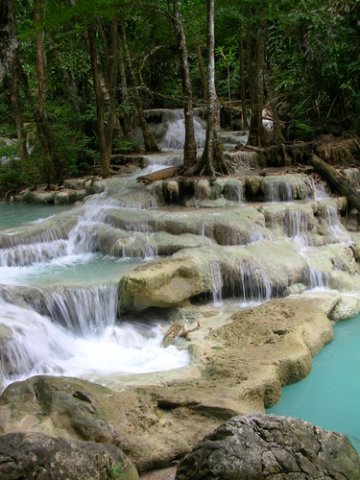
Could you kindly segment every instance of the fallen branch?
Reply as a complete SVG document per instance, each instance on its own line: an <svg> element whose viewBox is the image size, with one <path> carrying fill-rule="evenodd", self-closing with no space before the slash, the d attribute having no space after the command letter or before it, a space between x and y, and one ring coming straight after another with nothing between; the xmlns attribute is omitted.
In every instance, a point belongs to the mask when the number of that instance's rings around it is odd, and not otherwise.
<svg viewBox="0 0 360 480"><path fill-rule="evenodd" d="M323 178L339 193L347 198L351 206L355 208L360 211L360 195L349 183L345 176L340 173L335 169L324 161L319 157L317 155L313 154L310 160L311 163L315 169L320 175Z"/></svg>
<svg viewBox="0 0 360 480"><path fill-rule="evenodd" d="M170 167L151 173L151 174L139 176L137 179L138 182L142 182L146 185L158 180L162 180L167 178L172 177L176 174L177 170L177 167Z"/></svg>

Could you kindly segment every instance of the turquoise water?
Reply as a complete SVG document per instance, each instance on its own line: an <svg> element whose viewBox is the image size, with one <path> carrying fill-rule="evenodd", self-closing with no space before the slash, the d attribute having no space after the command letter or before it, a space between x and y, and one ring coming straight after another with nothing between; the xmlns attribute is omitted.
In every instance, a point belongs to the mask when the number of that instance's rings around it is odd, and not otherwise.
<svg viewBox="0 0 360 480"><path fill-rule="evenodd" d="M22 268L19 277L20 283L42 287L51 287L64 285L69 286L85 287L95 285L100 285L110 283L118 283L122 276L144 262L137 259L128 259L116 258L108 256L103 257L95 254L85 254L77 256L63 257L47 264L43 264Z"/></svg>
<svg viewBox="0 0 360 480"><path fill-rule="evenodd" d="M0 202L0 229L10 228L18 226L28 222L31 222L40 219L45 218L69 209L70 207L66 205L38 205L22 203L16 203L12 204Z"/></svg>
<svg viewBox="0 0 360 480"><path fill-rule="evenodd" d="M360 388L360 315L352 319L340 323L335 326L335 338L332 343L326 346L313 360L313 368L311 374L301 382L283 388L282 399L277 405L267 411L267 413L296 417L308 421L326 429L341 432L347 435L356 449L360 452L360 417L359 410Z"/></svg>

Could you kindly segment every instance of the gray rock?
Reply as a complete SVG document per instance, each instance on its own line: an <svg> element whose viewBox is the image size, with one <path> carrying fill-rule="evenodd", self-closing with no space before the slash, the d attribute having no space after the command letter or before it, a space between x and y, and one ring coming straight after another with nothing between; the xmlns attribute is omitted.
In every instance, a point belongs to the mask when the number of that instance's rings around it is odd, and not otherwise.
<svg viewBox="0 0 360 480"><path fill-rule="evenodd" d="M39 433L10 433L0 437L0 479L5 480L25 479L50 480L113 480L117 479L126 480L138 480L138 474L133 464L120 449L112 445L55 438Z"/></svg>
<svg viewBox="0 0 360 480"><path fill-rule="evenodd" d="M233 418L222 425L212 434L204 438L191 453L184 458L177 469L176 480L307 480L316 479L329 480L358 480L360 473L360 457L346 437L338 433L326 431L304 421L288 417L279 417L271 415L252 414Z"/></svg>

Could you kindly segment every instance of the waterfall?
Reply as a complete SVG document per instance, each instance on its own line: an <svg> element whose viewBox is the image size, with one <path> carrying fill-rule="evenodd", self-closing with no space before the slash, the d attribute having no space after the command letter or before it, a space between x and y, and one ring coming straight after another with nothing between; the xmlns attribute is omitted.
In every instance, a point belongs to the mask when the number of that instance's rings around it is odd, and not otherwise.
<svg viewBox="0 0 360 480"><path fill-rule="evenodd" d="M3 267L24 266L36 263L48 262L52 259L65 255L67 244L65 240L58 240L53 242L43 243L37 243L26 245L21 245L10 248L0 250L0 266Z"/></svg>
<svg viewBox="0 0 360 480"><path fill-rule="evenodd" d="M267 301L271 299L272 288L267 274L261 266L256 263L245 260L240 263L240 295L243 303L262 302Z"/></svg>
<svg viewBox="0 0 360 480"><path fill-rule="evenodd" d="M351 238L347 231L341 223L337 210L336 206L326 206L326 220L328 224L331 233L334 238L336 243L346 242L350 242Z"/></svg>
<svg viewBox="0 0 360 480"><path fill-rule="evenodd" d="M220 263L218 261L214 261L210 263L210 271L212 290L212 295L214 306L218 307L222 305L222 296L223 280L220 267Z"/></svg>
<svg viewBox="0 0 360 480"><path fill-rule="evenodd" d="M66 292L53 294L47 303L48 311L52 314L69 328L64 327L50 320L48 316L41 315L32 310L0 301L1 318L0 325L4 329L0 341L0 385L5 387L10 383L38 374L61 375L87 378L91 380L104 375L151 372L176 368L186 365L189 359L187 351L181 351L172 346L165 349L161 346L163 331L159 326L152 324L148 326L125 323L115 324L116 313L113 309L116 303L110 290L105 287L99 287L99 291L92 300L93 291ZM105 303L109 297L110 305ZM90 300L90 304L85 303Z"/></svg>
<svg viewBox="0 0 360 480"><path fill-rule="evenodd" d="M308 218L307 213L302 210L298 209L287 209L285 213L285 228L288 236L294 239L297 244L301 250L309 246L310 242L308 232Z"/></svg>
<svg viewBox="0 0 360 480"><path fill-rule="evenodd" d="M160 147L165 150L179 150L183 149L185 141L185 127L184 114L183 110L174 110L172 113L172 118L168 121L167 125L167 129L163 138L160 144ZM206 131L202 120L198 116L194 116L194 123L195 137L197 148L204 148L205 144L206 136Z"/></svg>
<svg viewBox="0 0 360 480"><path fill-rule="evenodd" d="M312 266L308 265L308 282L311 289L317 288L318 289L322 289L329 288L329 275L325 272L314 266Z"/></svg>
<svg viewBox="0 0 360 480"><path fill-rule="evenodd" d="M70 288L53 291L46 295L45 302L45 306L46 314L55 322L63 326L69 331L82 336L95 335L102 331L107 327L114 327L116 322L117 302L117 285L109 285L107 286L101 286L82 288Z"/></svg>
<svg viewBox="0 0 360 480"><path fill-rule="evenodd" d="M263 187L265 196L265 201L273 202L286 201L291 201L295 198L293 196L292 185L285 180L272 180L270 181L266 182Z"/></svg>

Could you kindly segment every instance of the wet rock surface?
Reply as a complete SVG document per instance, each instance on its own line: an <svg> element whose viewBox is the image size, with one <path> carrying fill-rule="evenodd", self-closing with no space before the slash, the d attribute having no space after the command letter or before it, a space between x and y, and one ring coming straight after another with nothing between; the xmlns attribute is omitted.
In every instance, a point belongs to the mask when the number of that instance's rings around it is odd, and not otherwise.
<svg viewBox="0 0 360 480"><path fill-rule="evenodd" d="M83 442L60 438L53 438L41 433L13 433L0 436L0 479L5 480L25 479L48 480L105 480L121 478L123 480L138 480L138 475L135 467L122 451L113 445L108 445L91 442Z"/></svg>
<svg viewBox="0 0 360 480"><path fill-rule="evenodd" d="M236 417L223 424L213 433L202 440L189 455L182 460L177 470L176 480L291 480L323 479L328 480L358 480L360 470L360 457L346 437L340 434L323 430L311 424L292 418L256 414Z"/></svg>
<svg viewBox="0 0 360 480"><path fill-rule="evenodd" d="M200 327L190 334L191 342L186 342L192 353L192 365L176 370L140 376L108 379L109 388L82 380L42 376L11 384L4 392L0 400L0 433L35 431L58 437L114 444L127 453L140 471L156 468L167 465L190 451L198 441L226 420L238 414L260 411L278 401L282 385L297 381L307 375L311 367L311 357L333 338L331 323L323 312L315 306L319 301L315 296L312 300L292 299L276 300L264 305L225 316L215 309L184 307L177 315L200 323ZM118 391L119 379L123 389ZM120 380L127 382L126 389Z"/></svg>

